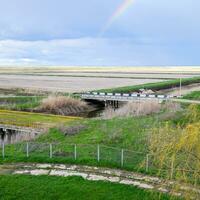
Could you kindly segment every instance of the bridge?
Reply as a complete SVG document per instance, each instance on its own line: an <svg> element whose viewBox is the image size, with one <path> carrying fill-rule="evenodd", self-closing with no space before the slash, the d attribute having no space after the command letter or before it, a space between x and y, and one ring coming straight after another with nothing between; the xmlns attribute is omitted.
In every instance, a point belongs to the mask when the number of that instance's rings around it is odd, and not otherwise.
<svg viewBox="0 0 200 200"><path fill-rule="evenodd" d="M93 92L89 92L81 94L81 98L87 100L97 100L104 101L108 100L113 101L128 101L141 100L152 99L165 100L177 98L179 98L182 96L168 95L150 94L132 93L111 93Z"/></svg>
<svg viewBox="0 0 200 200"><path fill-rule="evenodd" d="M110 104L114 107L118 107L118 103L121 102L142 101L140 100L156 100L161 101L168 100L172 100L180 98L181 96L172 95L168 95L150 94L132 93L113 93L95 92L86 92L88 93L83 93L81 94L81 98L85 100L91 100L104 101L105 103L105 105Z"/></svg>
<svg viewBox="0 0 200 200"><path fill-rule="evenodd" d="M37 130L32 128L22 127L12 125L0 124L0 148L4 143L6 144L15 143L20 141L32 139L36 137L37 135L41 134L42 130Z"/></svg>

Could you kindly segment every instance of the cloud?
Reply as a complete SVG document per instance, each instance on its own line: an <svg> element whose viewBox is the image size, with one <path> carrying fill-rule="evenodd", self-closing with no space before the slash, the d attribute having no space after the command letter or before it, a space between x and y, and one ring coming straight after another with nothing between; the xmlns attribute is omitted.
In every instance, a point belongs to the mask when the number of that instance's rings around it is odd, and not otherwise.
<svg viewBox="0 0 200 200"><path fill-rule="evenodd" d="M0 66L11 65L51 65L86 66L94 65L105 66L127 66L150 65L199 65L199 60L198 53L200 50L198 43L196 44L185 43L178 41L169 43L164 40L155 38L142 38L138 37L134 38L86 38L69 39L49 40L30 41L10 40L0 40Z"/></svg>

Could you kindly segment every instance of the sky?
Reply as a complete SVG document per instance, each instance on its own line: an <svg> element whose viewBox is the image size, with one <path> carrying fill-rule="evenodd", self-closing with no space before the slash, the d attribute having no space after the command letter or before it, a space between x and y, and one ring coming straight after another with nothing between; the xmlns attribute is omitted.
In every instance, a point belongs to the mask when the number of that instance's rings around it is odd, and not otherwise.
<svg viewBox="0 0 200 200"><path fill-rule="evenodd" d="M156 66L200 65L200 11L200 0L0 0L0 66L11 65L17 66L26 65L34 66L37 65L81 66Z"/></svg>

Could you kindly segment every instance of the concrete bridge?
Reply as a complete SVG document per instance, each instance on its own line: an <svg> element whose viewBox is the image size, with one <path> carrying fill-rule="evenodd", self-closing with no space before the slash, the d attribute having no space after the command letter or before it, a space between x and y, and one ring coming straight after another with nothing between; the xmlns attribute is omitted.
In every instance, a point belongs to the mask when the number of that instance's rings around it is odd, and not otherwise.
<svg viewBox="0 0 200 200"><path fill-rule="evenodd" d="M81 98L85 100L92 100L103 101L105 102L105 106L109 104L113 107L117 108L119 104L119 102L125 102L138 101L138 102L142 100L157 100L161 102L165 100L171 100L179 98L181 96L169 95L150 94L132 93L112 93L94 92L86 92L88 93L83 93L81 94Z"/></svg>
<svg viewBox="0 0 200 200"><path fill-rule="evenodd" d="M30 128L22 127L11 125L0 124L0 146L4 143L6 144L10 144L15 143L21 141L23 141L33 139L43 131L39 130L38 130Z"/></svg>

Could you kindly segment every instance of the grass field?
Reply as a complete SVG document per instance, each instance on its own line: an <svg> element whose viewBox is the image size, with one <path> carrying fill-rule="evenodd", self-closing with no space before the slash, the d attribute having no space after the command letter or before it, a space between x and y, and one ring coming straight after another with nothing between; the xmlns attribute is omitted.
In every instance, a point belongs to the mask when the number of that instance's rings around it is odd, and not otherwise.
<svg viewBox="0 0 200 200"><path fill-rule="evenodd" d="M8 175L0 176L0 199L2 200L6 199L7 200L15 199L16 200L30 200L34 199L41 200L53 200L57 199L70 200L104 200L128 200L132 199L137 200L165 200L172 199L167 195L162 195L158 193L149 192L144 190L129 186L99 181L88 181L78 177L70 177L66 178L60 177L36 176L20 175L14 175L10 176Z"/></svg>

